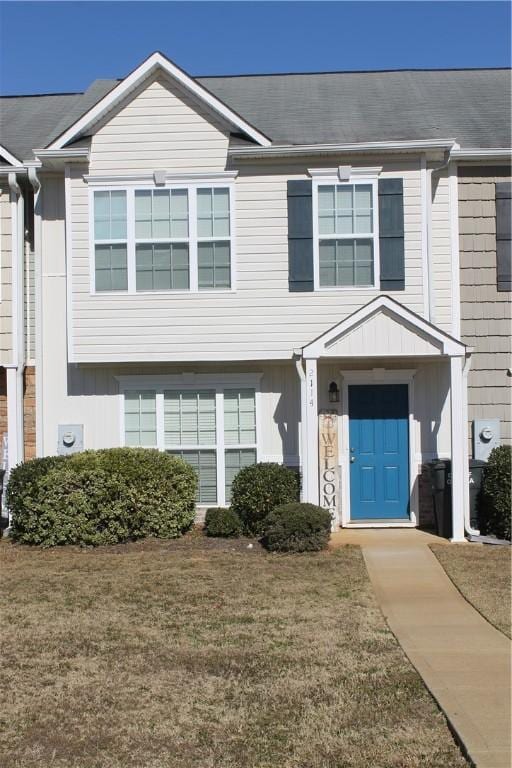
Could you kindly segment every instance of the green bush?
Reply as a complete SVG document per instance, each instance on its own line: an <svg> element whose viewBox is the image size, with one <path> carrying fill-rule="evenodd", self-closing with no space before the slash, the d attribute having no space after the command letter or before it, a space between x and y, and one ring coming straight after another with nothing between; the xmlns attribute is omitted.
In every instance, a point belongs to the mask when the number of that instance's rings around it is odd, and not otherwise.
<svg viewBox="0 0 512 768"><path fill-rule="evenodd" d="M231 508L239 517L247 531L254 534L260 534L263 530L264 520L275 506L299 500L299 477L297 473L290 469L276 463L259 463L242 468L235 478L232 485Z"/></svg>
<svg viewBox="0 0 512 768"><path fill-rule="evenodd" d="M508 446L495 447L491 452L483 474L482 487L479 500L480 524L483 533L491 534L503 539L511 540L511 494L512 448Z"/></svg>
<svg viewBox="0 0 512 768"><path fill-rule="evenodd" d="M193 469L181 459L155 450L134 448L120 448L78 453L68 457L55 457L33 460L17 467L11 472L7 492L7 503L13 517L12 534L14 539L23 543L50 546L61 544L108 544L150 536L165 538L176 538L193 523L197 480Z"/></svg>
<svg viewBox="0 0 512 768"><path fill-rule="evenodd" d="M331 516L328 510L312 504L295 502L276 507L268 516L265 522L263 541L264 546L270 551L291 552L320 551L326 547L330 538L331 522Z"/></svg>
<svg viewBox="0 0 512 768"><path fill-rule="evenodd" d="M210 508L206 511L205 520L205 530L207 535L213 537L237 537L241 535L242 529L241 521L238 516L231 508Z"/></svg>

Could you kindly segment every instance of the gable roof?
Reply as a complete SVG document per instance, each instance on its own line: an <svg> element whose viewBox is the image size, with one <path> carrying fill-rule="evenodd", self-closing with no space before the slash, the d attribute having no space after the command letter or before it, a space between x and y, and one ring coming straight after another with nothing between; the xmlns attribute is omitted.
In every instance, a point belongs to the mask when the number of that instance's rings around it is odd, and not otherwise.
<svg viewBox="0 0 512 768"><path fill-rule="evenodd" d="M128 94L154 72L161 71L180 84L239 131L261 146L268 146L272 143L262 132L258 130L239 114L213 94L203 85L192 78L164 55L159 52L155 52L125 78L116 84L107 94L91 107L73 124L52 142L48 145L48 149L59 149L82 135L95 123L107 114Z"/></svg>
<svg viewBox="0 0 512 768"><path fill-rule="evenodd" d="M384 313L399 325L403 325L431 340L439 349L441 354L452 356L464 356L467 348L463 343L423 318L394 299L386 295L382 295L375 298L340 322L336 324L302 348L303 358L316 358L324 356L332 345L351 332L362 323L380 313Z"/></svg>
<svg viewBox="0 0 512 768"><path fill-rule="evenodd" d="M198 77L190 80L205 89L234 113L264 135L270 137L274 145L375 142L409 140L423 140L455 137L462 148L511 148L511 69L472 69L468 70L418 70ZM84 93L0 98L0 142L16 157L22 160L33 159L32 149L50 145L123 81L111 79L94 81ZM231 145L254 145L249 136L236 133L232 136Z"/></svg>

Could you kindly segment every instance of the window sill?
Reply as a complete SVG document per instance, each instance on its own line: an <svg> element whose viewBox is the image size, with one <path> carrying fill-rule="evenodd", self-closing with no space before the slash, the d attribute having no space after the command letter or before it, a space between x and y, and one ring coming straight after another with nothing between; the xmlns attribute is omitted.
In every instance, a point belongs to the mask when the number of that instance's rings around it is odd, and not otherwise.
<svg viewBox="0 0 512 768"><path fill-rule="evenodd" d="M193 295L194 297L206 295L228 295L237 293L235 288L229 289L212 289L190 290L152 290L136 291L130 292L125 290L115 291L92 291L88 294L92 297L115 296L135 297L140 295L145 296L188 296Z"/></svg>

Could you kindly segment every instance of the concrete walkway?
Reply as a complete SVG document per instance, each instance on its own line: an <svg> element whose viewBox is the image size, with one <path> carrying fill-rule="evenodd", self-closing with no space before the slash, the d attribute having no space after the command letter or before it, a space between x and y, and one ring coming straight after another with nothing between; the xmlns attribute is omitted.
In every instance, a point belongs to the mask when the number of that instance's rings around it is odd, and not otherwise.
<svg viewBox="0 0 512 768"><path fill-rule="evenodd" d="M508 638L487 622L458 592L427 545L442 542L439 538L416 530L362 529L345 530L332 534L331 546L356 544L361 546L371 581L385 618L404 650L444 712L470 758L478 768L511 768L511 644Z"/></svg>

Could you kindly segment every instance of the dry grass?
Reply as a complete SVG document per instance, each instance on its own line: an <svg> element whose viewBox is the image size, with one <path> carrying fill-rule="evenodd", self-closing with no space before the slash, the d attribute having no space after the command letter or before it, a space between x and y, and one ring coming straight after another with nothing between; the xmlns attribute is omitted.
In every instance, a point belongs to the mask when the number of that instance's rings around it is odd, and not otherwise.
<svg viewBox="0 0 512 768"><path fill-rule="evenodd" d="M452 581L466 599L492 624L511 638L511 581L512 547L471 544L448 545L432 545L431 548Z"/></svg>
<svg viewBox="0 0 512 768"><path fill-rule="evenodd" d="M374 599L359 549L347 547L319 555L271 556L259 550L209 549L196 537L183 546L155 542L95 551L66 548L46 552L0 543L1 582L0 765L12 768L421 768L460 768L466 765L453 741L444 720L383 621Z"/></svg>

